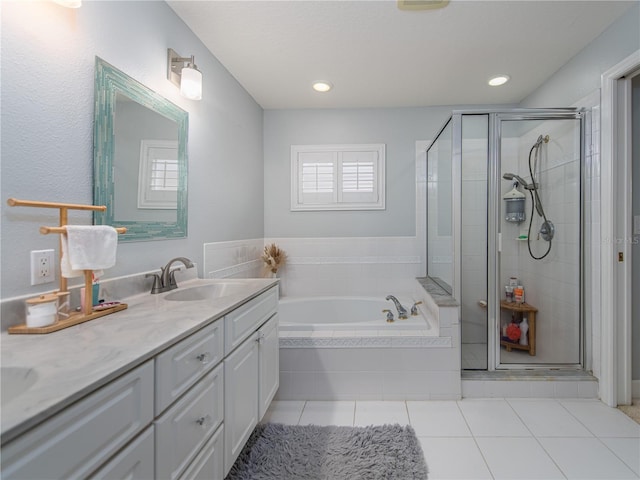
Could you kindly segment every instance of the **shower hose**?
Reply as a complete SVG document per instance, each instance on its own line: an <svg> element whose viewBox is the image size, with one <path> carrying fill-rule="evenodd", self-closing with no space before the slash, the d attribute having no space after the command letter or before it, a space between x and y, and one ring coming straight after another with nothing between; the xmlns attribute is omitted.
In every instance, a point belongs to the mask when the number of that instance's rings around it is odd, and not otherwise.
<svg viewBox="0 0 640 480"><path fill-rule="evenodd" d="M531 230L535 211L537 210L539 216L543 218L545 224L548 223L538 192L538 187L534 173L536 169L538 161L539 150L542 144L542 137L540 137L530 150L529 157L529 170L531 178L532 187L529 191L532 205L527 238L527 244L529 253L532 258L536 260L544 259L550 252L552 247L552 239L549 238L548 243L548 247L545 253L541 256L534 255L531 248ZM532 167L532 156L535 150L535 166Z"/></svg>

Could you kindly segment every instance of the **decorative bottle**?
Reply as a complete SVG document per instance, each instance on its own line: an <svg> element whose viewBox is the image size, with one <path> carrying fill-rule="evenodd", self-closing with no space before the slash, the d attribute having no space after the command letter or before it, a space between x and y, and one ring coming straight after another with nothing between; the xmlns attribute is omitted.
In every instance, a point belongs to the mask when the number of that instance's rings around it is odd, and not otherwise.
<svg viewBox="0 0 640 480"><path fill-rule="evenodd" d="M519 343L524 346L528 345L528 335L527 335L529 328L528 322L526 316L524 316L519 326L520 326L521 334L520 338Z"/></svg>

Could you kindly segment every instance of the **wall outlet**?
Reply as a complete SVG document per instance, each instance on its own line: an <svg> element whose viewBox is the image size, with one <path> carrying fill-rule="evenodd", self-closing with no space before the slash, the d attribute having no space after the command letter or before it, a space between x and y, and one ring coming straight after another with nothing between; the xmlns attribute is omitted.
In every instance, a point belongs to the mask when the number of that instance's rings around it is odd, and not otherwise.
<svg viewBox="0 0 640 480"><path fill-rule="evenodd" d="M44 250L31 251L31 285L38 285L52 282L55 280L54 255L54 249Z"/></svg>

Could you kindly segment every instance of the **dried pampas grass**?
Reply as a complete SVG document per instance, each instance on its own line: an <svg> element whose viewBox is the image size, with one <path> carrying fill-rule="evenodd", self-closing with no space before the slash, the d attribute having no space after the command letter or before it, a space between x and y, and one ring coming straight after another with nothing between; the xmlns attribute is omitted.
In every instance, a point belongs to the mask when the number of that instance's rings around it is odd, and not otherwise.
<svg viewBox="0 0 640 480"><path fill-rule="evenodd" d="M286 255L284 251L279 248L276 244L271 244L264 247L264 252L262 256L262 259L267 267L273 274L277 273L278 269L284 264L286 259Z"/></svg>

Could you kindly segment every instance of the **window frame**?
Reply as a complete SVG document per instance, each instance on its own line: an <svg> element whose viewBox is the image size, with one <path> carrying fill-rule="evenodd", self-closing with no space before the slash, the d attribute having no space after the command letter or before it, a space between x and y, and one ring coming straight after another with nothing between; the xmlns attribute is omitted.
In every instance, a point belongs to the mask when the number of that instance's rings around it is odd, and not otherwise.
<svg viewBox="0 0 640 480"><path fill-rule="evenodd" d="M385 210L386 157L385 144L330 144L326 145L291 145L291 211L306 211ZM334 166L333 181L333 192L319 195L315 198L323 197L332 199L329 201L316 201L305 203L301 195L302 171L301 166L303 162L300 157L305 154L324 154L325 158L324 162L332 162ZM374 154L373 165L373 192L369 194L363 193L362 196L372 196L372 201L346 201L343 197L353 197L359 195L352 192L345 192L342 187L344 154L357 153Z"/></svg>

